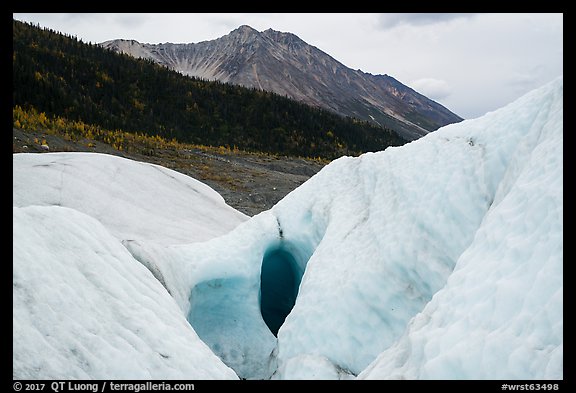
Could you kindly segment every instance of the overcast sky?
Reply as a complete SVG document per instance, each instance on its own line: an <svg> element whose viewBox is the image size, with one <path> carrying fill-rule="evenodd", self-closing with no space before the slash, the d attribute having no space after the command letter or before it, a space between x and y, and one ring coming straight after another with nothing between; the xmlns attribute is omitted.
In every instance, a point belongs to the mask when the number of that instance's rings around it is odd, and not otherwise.
<svg viewBox="0 0 576 393"><path fill-rule="evenodd" d="M75 36L85 42L97 43L112 39L133 39L145 43L194 43L217 38L244 24L261 31L271 28L278 31L294 33L306 42L317 47L348 67L375 74L387 74L439 103L464 118L474 118L506 105L525 93L546 83L563 74L563 13L502 14L390 13L386 14L368 13L279 13L275 14L259 13L184 13L130 14L14 13L14 19L37 23L44 27Z"/></svg>

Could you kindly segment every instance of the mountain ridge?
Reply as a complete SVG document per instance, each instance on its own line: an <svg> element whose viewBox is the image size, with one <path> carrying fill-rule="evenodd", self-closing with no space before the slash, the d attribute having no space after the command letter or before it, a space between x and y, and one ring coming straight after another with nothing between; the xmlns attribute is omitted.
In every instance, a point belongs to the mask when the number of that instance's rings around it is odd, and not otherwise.
<svg viewBox="0 0 576 393"><path fill-rule="evenodd" d="M247 25L242 25L220 38L193 43L178 44L170 43L148 44L132 40L117 39L99 43L105 48L137 57L149 59L185 75L235 84L274 92L316 107L326 109L344 116L353 117L397 130L407 140L416 139L447 124L458 122L463 119L446 108L386 74L375 75L358 70L351 69L320 49L307 43L293 33L276 31L270 28L260 32Z"/></svg>
<svg viewBox="0 0 576 393"><path fill-rule="evenodd" d="M333 159L345 155L354 155L369 151L382 150L392 145L401 145L407 142L393 130L348 117L344 117L324 109L310 106L276 93L232 84L189 77L147 59L141 59L107 50L98 45L87 44L57 32L14 21L13 26L13 107L19 113L22 108L28 118L44 113L46 120L58 117L99 127L107 132L117 130L121 132L142 133L180 142L253 151L295 156ZM22 117L15 126L20 128L28 121Z"/></svg>

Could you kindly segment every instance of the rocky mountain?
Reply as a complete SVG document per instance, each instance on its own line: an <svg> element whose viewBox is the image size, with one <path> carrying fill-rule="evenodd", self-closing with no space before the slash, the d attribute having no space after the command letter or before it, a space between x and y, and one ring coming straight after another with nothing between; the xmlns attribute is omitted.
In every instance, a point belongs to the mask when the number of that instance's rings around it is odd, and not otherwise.
<svg viewBox="0 0 576 393"><path fill-rule="evenodd" d="M347 67L316 47L308 44L295 35L270 29L260 32L248 26L243 25L224 36L214 40L184 44L163 43L159 44L148 44L130 40L118 39L101 43L102 47L137 57L150 59L186 75L236 84L274 92L314 106L330 110L339 114L373 122L393 129L408 140L416 139L447 124L459 122L461 118L436 102L427 98L388 75L374 75Z"/></svg>

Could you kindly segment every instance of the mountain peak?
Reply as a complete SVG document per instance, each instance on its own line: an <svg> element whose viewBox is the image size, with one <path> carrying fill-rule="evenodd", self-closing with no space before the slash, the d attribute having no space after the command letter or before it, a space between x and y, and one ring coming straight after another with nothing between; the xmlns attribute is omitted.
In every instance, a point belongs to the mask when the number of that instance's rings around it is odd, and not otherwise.
<svg viewBox="0 0 576 393"><path fill-rule="evenodd" d="M247 25L242 25L237 28L233 30L228 34L222 37L223 42L226 42L232 45L243 45L252 44L258 42L262 40L262 34L255 29Z"/></svg>
<svg viewBox="0 0 576 393"><path fill-rule="evenodd" d="M294 43L298 43L301 45L306 45L306 43L300 39L297 35L289 32L283 32L279 31L269 28L261 32L260 32L248 25L242 25L237 28L231 31L228 35L233 37L240 36L245 40L249 38L268 38L273 42L283 44Z"/></svg>
<svg viewBox="0 0 576 393"><path fill-rule="evenodd" d="M242 25L237 28L231 31L230 35L240 34L241 35L259 35L260 33L255 29L248 25Z"/></svg>
<svg viewBox="0 0 576 393"><path fill-rule="evenodd" d="M266 36L275 42L282 43L298 43L302 45L308 45L296 35L292 33L278 31L270 28L262 32L262 35Z"/></svg>

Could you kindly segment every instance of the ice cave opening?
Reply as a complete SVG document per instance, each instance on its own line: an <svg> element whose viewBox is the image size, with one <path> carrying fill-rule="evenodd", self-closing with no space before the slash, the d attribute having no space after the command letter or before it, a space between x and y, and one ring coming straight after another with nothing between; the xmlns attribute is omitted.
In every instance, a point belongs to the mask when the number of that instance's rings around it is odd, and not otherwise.
<svg viewBox="0 0 576 393"><path fill-rule="evenodd" d="M301 269L298 264L295 257L285 248L282 246L268 250L264 255L261 266L260 295L260 307L262 318L272 333L277 337L278 331L293 308L295 303L302 275Z"/></svg>
<svg viewBox="0 0 576 393"><path fill-rule="evenodd" d="M301 282L308 260L313 252L313 244L299 239L278 239L264 245L264 249L251 253L255 263L259 264L257 271L247 271L227 272L226 277L209 278L194 285L189 296L190 307L187 316L188 321L198 335L223 362L234 370L239 377L246 379L269 379L277 368L278 332L295 304Z"/></svg>

